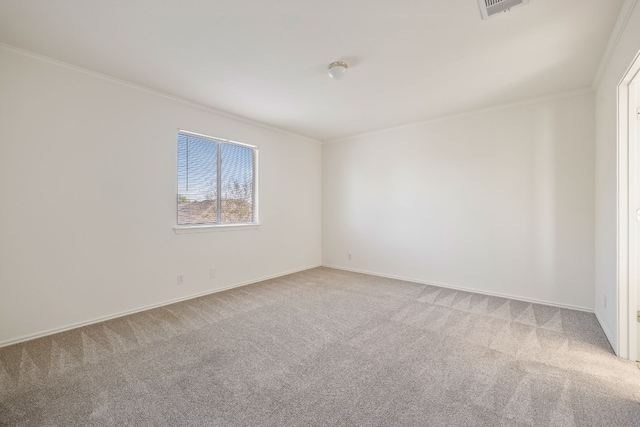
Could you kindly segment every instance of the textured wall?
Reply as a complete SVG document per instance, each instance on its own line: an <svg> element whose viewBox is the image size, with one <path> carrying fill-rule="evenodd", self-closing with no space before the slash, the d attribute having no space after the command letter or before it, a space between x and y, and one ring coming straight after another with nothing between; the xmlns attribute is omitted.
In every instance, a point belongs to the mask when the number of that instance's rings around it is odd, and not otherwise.
<svg viewBox="0 0 640 427"><path fill-rule="evenodd" d="M525 105L515 106L394 129L334 142L323 146L323 263L330 266L358 270L587 309L594 308L594 95L585 92Z"/></svg>
<svg viewBox="0 0 640 427"><path fill-rule="evenodd" d="M197 107L3 48L0 52L0 250L0 344L79 323L320 264L321 145L313 141L225 117ZM260 227L254 229L175 235L177 132L179 128L259 146ZM209 267L217 267L217 278L209 279ZM178 287L176 276L183 273L186 283Z"/></svg>
<svg viewBox="0 0 640 427"><path fill-rule="evenodd" d="M610 58L596 91L596 298L596 313L615 350L619 353L618 321L617 258L617 224L618 220L617 203L617 130L617 88L626 71L640 50L640 8L635 1L627 1L627 6L635 6ZM606 309L603 302L605 295L608 302Z"/></svg>

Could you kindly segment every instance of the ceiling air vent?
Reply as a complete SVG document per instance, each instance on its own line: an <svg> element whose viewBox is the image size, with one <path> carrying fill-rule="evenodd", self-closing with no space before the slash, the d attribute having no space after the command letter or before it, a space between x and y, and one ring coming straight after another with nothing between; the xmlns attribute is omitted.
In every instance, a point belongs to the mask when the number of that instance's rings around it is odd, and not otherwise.
<svg viewBox="0 0 640 427"><path fill-rule="evenodd" d="M478 0L481 12L482 18L486 20L492 16L509 10L513 7L525 4L529 2L529 0Z"/></svg>

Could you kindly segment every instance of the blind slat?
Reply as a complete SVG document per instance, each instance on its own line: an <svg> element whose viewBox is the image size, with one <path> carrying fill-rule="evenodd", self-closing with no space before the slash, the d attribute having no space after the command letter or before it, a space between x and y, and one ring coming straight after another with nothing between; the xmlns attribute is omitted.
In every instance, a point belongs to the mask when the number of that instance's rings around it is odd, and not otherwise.
<svg viewBox="0 0 640 427"><path fill-rule="evenodd" d="M178 206L177 211L178 225L205 225L255 222L255 148L246 145L220 141L213 138L198 137L188 133L178 133Z"/></svg>

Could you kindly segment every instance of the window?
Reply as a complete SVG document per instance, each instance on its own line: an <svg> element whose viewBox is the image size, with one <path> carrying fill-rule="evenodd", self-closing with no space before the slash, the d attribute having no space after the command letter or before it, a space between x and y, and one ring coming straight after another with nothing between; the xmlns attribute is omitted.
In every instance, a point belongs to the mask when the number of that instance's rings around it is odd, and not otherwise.
<svg viewBox="0 0 640 427"><path fill-rule="evenodd" d="M178 227L208 226L238 224L257 224L256 191L257 147L182 131L178 132L178 180L177 221Z"/></svg>

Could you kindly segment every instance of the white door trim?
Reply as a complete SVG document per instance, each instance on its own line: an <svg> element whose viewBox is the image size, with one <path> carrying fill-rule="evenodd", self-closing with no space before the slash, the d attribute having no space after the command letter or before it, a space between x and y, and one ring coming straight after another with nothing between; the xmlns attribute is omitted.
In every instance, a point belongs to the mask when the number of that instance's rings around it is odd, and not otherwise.
<svg viewBox="0 0 640 427"><path fill-rule="evenodd" d="M640 149L640 142L636 136L638 100L635 91L640 79L640 53L634 60L618 86L618 122L617 147L618 159L617 171L618 188L617 201L618 205L617 244L617 311L618 315L617 328L617 338L618 348L615 349L618 356L634 360L638 359L636 332L636 292L639 275L638 273L640 250L637 246L635 237L639 226L636 216L636 211L640 206L640 200L636 200L638 192L638 178L640 171L640 164L638 164L638 153Z"/></svg>

